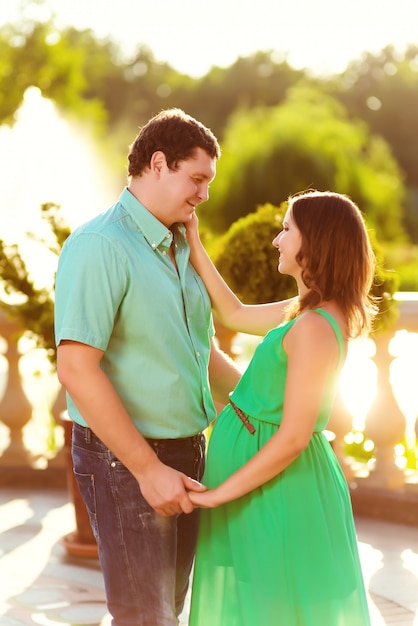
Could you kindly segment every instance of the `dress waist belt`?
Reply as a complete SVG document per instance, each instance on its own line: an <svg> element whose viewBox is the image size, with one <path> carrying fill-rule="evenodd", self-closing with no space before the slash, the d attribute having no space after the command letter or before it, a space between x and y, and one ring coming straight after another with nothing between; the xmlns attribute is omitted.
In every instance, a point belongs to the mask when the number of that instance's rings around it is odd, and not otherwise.
<svg viewBox="0 0 418 626"><path fill-rule="evenodd" d="M251 424L248 418L240 408L230 399L229 401L230 403L234 409L237 415L243 423L247 430L253 435L256 431L255 427Z"/></svg>

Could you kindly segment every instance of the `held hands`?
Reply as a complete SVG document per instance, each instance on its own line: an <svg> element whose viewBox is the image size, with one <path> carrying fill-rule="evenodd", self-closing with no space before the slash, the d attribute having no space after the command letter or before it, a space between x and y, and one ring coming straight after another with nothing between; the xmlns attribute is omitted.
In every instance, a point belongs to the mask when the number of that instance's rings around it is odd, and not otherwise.
<svg viewBox="0 0 418 626"><path fill-rule="evenodd" d="M174 469L159 462L149 474L140 480L140 485L142 494L150 506L160 515L164 517L184 513L192 513L194 506L190 498L192 493L205 491L206 487L197 481Z"/></svg>

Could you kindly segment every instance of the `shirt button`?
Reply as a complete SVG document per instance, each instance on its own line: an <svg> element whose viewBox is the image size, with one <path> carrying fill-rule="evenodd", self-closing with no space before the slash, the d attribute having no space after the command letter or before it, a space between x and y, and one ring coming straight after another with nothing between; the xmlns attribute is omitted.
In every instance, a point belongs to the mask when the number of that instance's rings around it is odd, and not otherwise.
<svg viewBox="0 0 418 626"><path fill-rule="evenodd" d="M197 351L196 354L197 357L200 357L200 352Z"/></svg>
<svg viewBox="0 0 418 626"><path fill-rule="evenodd" d="M112 468L116 467L116 463L114 460L111 464L111 467L114 467Z"/></svg>
<svg viewBox="0 0 418 626"><path fill-rule="evenodd" d="M166 235L166 239L169 239L171 236L168 232Z"/></svg>
<svg viewBox="0 0 418 626"><path fill-rule="evenodd" d="M166 255L167 253L164 249L162 252L163 255Z"/></svg>
<svg viewBox="0 0 418 626"><path fill-rule="evenodd" d="M156 247L156 243L153 242L151 245L151 246L154 250Z"/></svg>

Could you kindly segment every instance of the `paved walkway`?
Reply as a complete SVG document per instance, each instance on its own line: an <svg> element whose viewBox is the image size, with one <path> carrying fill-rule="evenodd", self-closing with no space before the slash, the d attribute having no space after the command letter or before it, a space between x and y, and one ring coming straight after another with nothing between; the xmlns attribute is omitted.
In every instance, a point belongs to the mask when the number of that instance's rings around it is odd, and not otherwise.
<svg viewBox="0 0 418 626"><path fill-rule="evenodd" d="M106 610L102 579L97 560L68 557L61 540L74 529L74 514L66 490L31 490L1 489L0 497L0 626L110 626L110 621ZM418 626L418 528L359 518L356 520L362 564L368 593L373 626L393 625L400 626ZM187 626L187 609L185 611L180 625Z"/></svg>

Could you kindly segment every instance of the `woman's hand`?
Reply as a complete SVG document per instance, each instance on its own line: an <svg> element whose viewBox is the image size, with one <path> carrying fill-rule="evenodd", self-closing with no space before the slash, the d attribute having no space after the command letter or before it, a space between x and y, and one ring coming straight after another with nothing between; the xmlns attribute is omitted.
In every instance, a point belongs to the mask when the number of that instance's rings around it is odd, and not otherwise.
<svg viewBox="0 0 418 626"><path fill-rule="evenodd" d="M214 508L218 506L222 503L219 498L218 493L216 488L204 492L200 492L194 491L188 493L189 498L195 508Z"/></svg>
<svg viewBox="0 0 418 626"><path fill-rule="evenodd" d="M199 239L199 232L198 227L199 221L197 216L194 211L191 216L190 220L184 223L186 230L186 234L189 245L192 245L195 241Z"/></svg>

